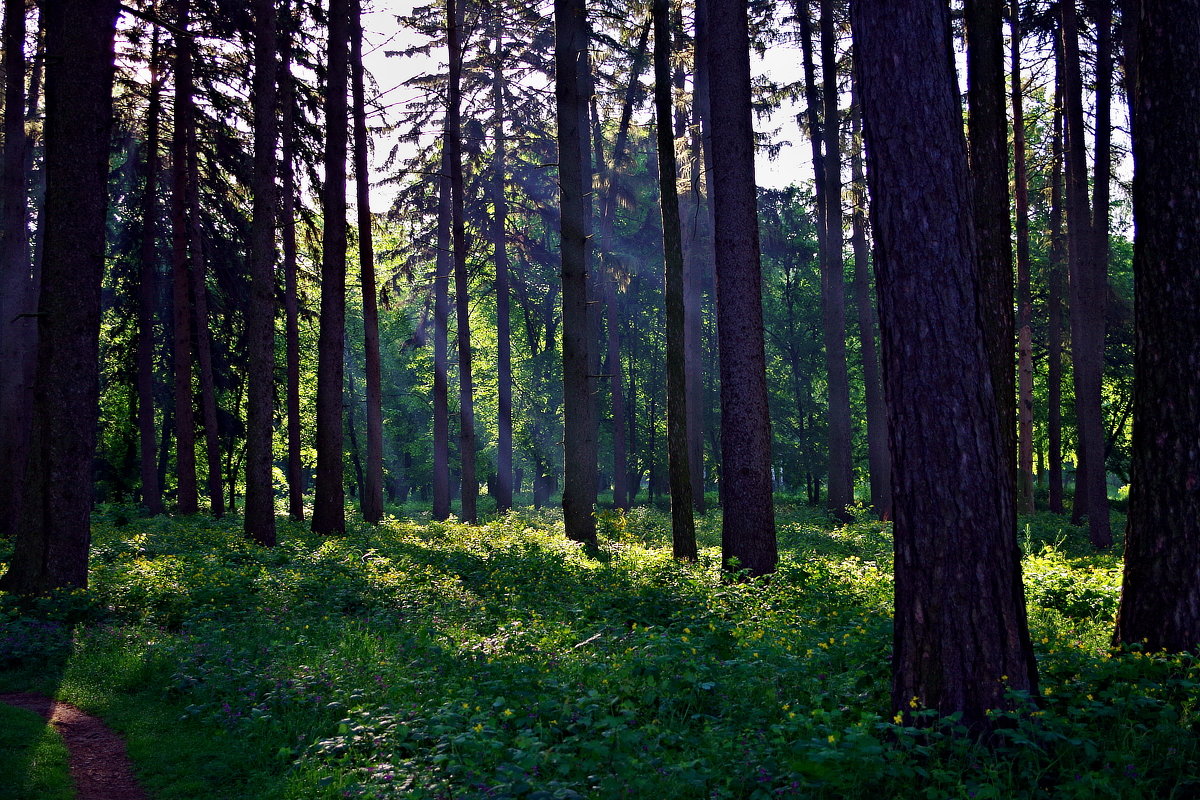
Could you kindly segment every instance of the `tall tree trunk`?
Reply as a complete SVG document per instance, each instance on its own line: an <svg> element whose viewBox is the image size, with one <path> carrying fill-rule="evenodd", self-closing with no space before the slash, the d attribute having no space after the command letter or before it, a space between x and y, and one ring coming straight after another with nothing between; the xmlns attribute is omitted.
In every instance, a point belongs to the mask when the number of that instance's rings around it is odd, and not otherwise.
<svg viewBox="0 0 1200 800"><path fill-rule="evenodd" d="M754 175L754 136L752 123L747 6L745 0L712 0L709 4L709 85L713 141L722 143L713 150L713 166L717 307L721 373L723 514L722 563L757 575L772 573L778 563L771 476L771 430L766 384L759 236Z"/></svg>
<svg viewBox="0 0 1200 800"><path fill-rule="evenodd" d="M497 372L498 392L496 505L498 513L512 509L513 499L512 388L511 336L509 269L506 235L508 209L505 188L507 167L506 163L505 118L506 111L505 98L503 27L497 7L492 31L495 47L492 88L495 119L494 131L492 240L495 271L495 286L497 310Z"/></svg>
<svg viewBox="0 0 1200 800"><path fill-rule="evenodd" d="M156 26L152 34L146 144L145 191L142 202L142 211L138 298L137 369L137 420L139 435L139 455L142 501L151 515L163 514L163 504L156 457L157 436L155 426L154 371L154 326L157 292L157 207L161 102L161 81L159 73L159 32Z"/></svg>
<svg viewBox="0 0 1200 800"><path fill-rule="evenodd" d="M1200 494L1200 390L1195 378L1200 368L1200 332L1195 301L1200 289L1200 196L1196 191L1200 175L1200 57L1200 1L1133 0L1139 40L1154 45L1138 48L1137 83L1131 102L1133 124L1135 249L1134 256L1136 330L1132 478L1125 556L1125 570L1116 634L1121 643L1143 643L1147 651L1197 651L1200 645Z"/></svg>
<svg viewBox="0 0 1200 800"><path fill-rule="evenodd" d="M884 0L858 0L851 8L865 124L873 226L877 239L877 273L893 471L896 586L892 700L896 710L912 721L914 708L929 707L942 714L961 713L963 724L978 732L989 727L988 710L1009 706L1008 689L1036 693L1036 668L1027 626L1011 492L990 366L975 289L979 267L960 102L953 67L949 9L941 0L895 3Z"/></svg>
<svg viewBox="0 0 1200 800"><path fill-rule="evenodd" d="M364 333L366 410L366 458L363 490L359 497L362 513L365 521L376 524L383 520L383 426L378 304L374 259L369 173L369 142L366 123L364 74L362 50L361 0L352 0L351 64L353 76L354 155Z"/></svg>
<svg viewBox="0 0 1200 800"><path fill-rule="evenodd" d="M1081 509L1088 517L1090 539L1094 547L1104 548L1112 545L1108 508L1101 393L1104 356L1104 333L1107 292L1106 266L1097 259L1094 228L1089 206L1078 23L1074 0L1060 3L1064 82L1067 190L1066 199L1070 269L1070 306L1076 413L1079 435L1080 462L1076 485L1076 517Z"/></svg>
<svg viewBox="0 0 1200 800"><path fill-rule="evenodd" d="M275 0L255 0L255 28L253 105L254 121L254 185L251 239L251 295L247 313L247 344L249 360L247 373L246 490L244 509L244 532L247 537L263 546L274 546L276 539L273 468L275 361L275 237L277 141L276 113L278 62Z"/></svg>
<svg viewBox="0 0 1200 800"><path fill-rule="evenodd" d="M666 335L666 363L668 406L668 462L671 498L673 554L677 559L694 561L697 557L694 521L692 514L692 488L689 464L687 420L687 398L685 393L684 270L675 151L675 139L671 125L673 91L670 68L671 46L668 0L655 0L653 5L655 102L660 201L665 271Z"/></svg>
<svg viewBox="0 0 1200 800"><path fill-rule="evenodd" d="M969 125L968 130L968 151L979 259L978 306L1000 422L1004 463L1000 478L1008 482L1007 496L1014 502L1009 514L1016 515L1015 492L1017 471L1015 381L1013 365L1014 333L1013 306L1013 276L1008 189L1008 154L1003 43L1003 0L967 0L965 7Z"/></svg>
<svg viewBox="0 0 1200 800"><path fill-rule="evenodd" d="M282 247L285 287L284 303L285 309L287 472L289 517L296 522L304 519L304 482L302 460L302 433L300 417L300 381L298 263L296 227L295 133L294 129L295 99L294 84L291 70L292 30L293 24L291 8L285 7L289 33L281 52L279 99L281 107L282 193L280 212L282 219Z"/></svg>
<svg viewBox="0 0 1200 800"><path fill-rule="evenodd" d="M852 235L854 258L854 282L863 366L871 495L871 504L881 519L890 520L892 516L891 459L887 439L887 411L884 398L877 344L877 315L871 283L870 248L867 231L867 190L863 164L863 141L861 127L861 108L856 98L852 115L853 138L852 163L853 202Z"/></svg>
<svg viewBox="0 0 1200 800"><path fill-rule="evenodd" d="M848 520L847 506L854 504L854 484L852 454L852 430L846 348L845 294L843 254L841 157L836 54L832 0L820 0L823 89L823 127L824 149L823 159L826 243L822 265L822 291L823 329L826 358L829 412L828 429L829 460L827 490L828 506L839 519Z"/></svg>
<svg viewBox="0 0 1200 800"><path fill-rule="evenodd" d="M191 0L179 0L175 25L179 32L175 36L174 99L175 104L171 154L173 183L171 198L173 335L177 511L181 514L195 514L198 510L195 445L195 410L193 402L192 292L188 254L189 245L187 185L189 179L188 160L188 142L193 125L191 96L192 74L192 39L188 32Z"/></svg>
<svg viewBox="0 0 1200 800"><path fill-rule="evenodd" d="M45 143L46 192L44 259L39 303L37 368L28 467L13 557L2 583L3 589L23 594L43 593L61 587L86 587L98 407L100 302L105 246L108 165L114 67L114 34L119 5L115 0L62 0L45 5L47 80Z"/></svg>
<svg viewBox="0 0 1200 800"><path fill-rule="evenodd" d="M462 166L461 100L462 40L461 21L457 8L457 0L447 0L447 36L449 52L449 83L446 144L452 196L452 240L459 367L459 399L461 484L461 520L473 524L477 522L477 502L479 486L476 471L469 281L467 272L464 206L465 202Z"/></svg>
<svg viewBox="0 0 1200 800"><path fill-rule="evenodd" d="M1048 268L1048 303L1047 386L1048 470L1049 479L1048 494L1050 512L1064 514L1062 456L1062 331L1063 269L1066 253L1066 247L1063 229L1063 124L1061 79L1057 84L1052 137L1050 225L1051 250ZM1059 79L1062 69L1057 69Z"/></svg>
<svg viewBox="0 0 1200 800"><path fill-rule="evenodd" d="M446 520L450 514L448 375L448 353L449 279L451 268L450 239L451 215L451 192L446 148L443 143L443 155L438 187L437 249L434 283L435 302L434 315L433 470L433 502L432 515L435 520Z"/></svg>
<svg viewBox="0 0 1200 800"><path fill-rule="evenodd" d="M318 341L317 447L316 491L313 519L313 532L329 535L339 535L345 532L344 437L343 412L346 258L347 231L345 192L346 188L348 56L350 0L330 0L329 15L328 75L325 102L325 179L322 202L324 219L320 322Z"/></svg>
<svg viewBox="0 0 1200 800"><path fill-rule="evenodd" d="M1018 379L1018 480L1017 495L1019 513L1034 513L1033 421L1033 376L1031 323L1032 313L1030 281L1029 218L1028 182L1021 68L1020 0L1010 0L1009 12L1011 29L1011 98L1013 113L1014 188L1017 277Z"/></svg>
<svg viewBox="0 0 1200 800"><path fill-rule="evenodd" d="M593 411L588 340L590 333L587 302L587 251L586 232L591 205L586 196L583 163L588 131L581 129L586 101L582 92L583 77L579 62L587 47L586 8L583 0L555 0L555 83L561 216L562 298L563 309L562 350L564 385L564 477L563 500L566 536L593 548L596 543L595 521L597 449Z"/></svg>

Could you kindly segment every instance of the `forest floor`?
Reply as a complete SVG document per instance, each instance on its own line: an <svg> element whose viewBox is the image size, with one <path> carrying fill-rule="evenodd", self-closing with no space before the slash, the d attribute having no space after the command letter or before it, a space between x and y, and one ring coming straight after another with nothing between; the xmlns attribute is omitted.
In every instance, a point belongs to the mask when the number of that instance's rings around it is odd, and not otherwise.
<svg viewBox="0 0 1200 800"><path fill-rule="evenodd" d="M653 510L600 514L601 552L593 558L565 539L555 514L524 512L477 526L434 523L416 508L375 528L355 524L344 539L315 538L303 525L282 523L280 547L263 551L241 539L238 520L142 518L126 508L106 507L95 516L91 588L25 604L0 593L0 692L35 692L71 703L121 733L146 794L163 800L360 798L833 798L1200 797L1200 662L1190 657L1109 648L1120 575L1118 550L1093 554L1083 531L1050 514L1021 520L1029 611L1042 680L1042 697L1013 696L996 741L986 748L960 735L956 723L919 710L928 727L912 728L890 717L891 543L889 527L863 515L843 527L805 506L779 508L781 565L771 581L730 583L719 575L719 513L700 518L701 562L681 565L670 559L669 516ZM0 798L70 798L66 754L57 736L31 714L0 706L0 776Z"/></svg>

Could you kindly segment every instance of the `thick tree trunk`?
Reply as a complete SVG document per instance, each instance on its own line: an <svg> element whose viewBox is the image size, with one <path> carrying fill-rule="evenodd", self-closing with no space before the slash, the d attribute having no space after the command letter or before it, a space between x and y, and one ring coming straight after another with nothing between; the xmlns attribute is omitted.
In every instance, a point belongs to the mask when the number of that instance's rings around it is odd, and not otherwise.
<svg viewBox="0 0 1200 800"><path fill-rule="evenodd" d="M137 372L137 420L139 435L139 455L142 501L151 515L163 514L163 504L156 457L157 437L155 427L154 366L154 321L156 313L157 283L157 207L161 102L161 81L159 73L159 35L156 27L152 34L146 144L145 191L143 195L138 297Z"/></svg>
<svg viewBox="0 0 1200 800"><path fill-rule="evenodd" d="M1131 103L1133 124L1135 249L1134 257L1136 334L1132 479L1125 556L1125 572L1116 631L1119 642L1144 644L1147 651L1200 650L1200 490L1200 359L1200 321L1195 300L1200 290L1200 197L1195 190L1200 180L1200 44L1200 3L1195 0L1136 0L1129 4L1136 13L1138 40L1154 44L1138 49L1137 83Z"/></svg>
<svg viewBox="0 0 1200 800"><path fill-rule="evenodd" d="M896 586L892 697L895 709L911 720L913 708L930 707L943 714L961 712L963 723L978 732L988 727L987 710L1007 707L1008 688L1036 693L1036 670L1027 627L1011 492L984 337L975 288L979 269L960 103L954 74L948 6L940 0L896 4L885 0L860 0L851 7L865 123L883 347L893 469Z"/></svg>
<svg viewBox="0 0 1200 800"><path fill-rule="evenodd" d="M497 314L497 372L498 392L496 504L498 513L508 511L513 506L512 383L510 299L509 272L506 231L508 210L505 189L507 167L506 163L505 120L506 110L505 97L503 29L497 16L493 26L495 45L492 88L495 119L494 133L492 246L494 255Z"/></svg>
<svg viewBox="0 0 1200 800"><path fill-rule="evenodd" d="M289 517L296 522L304 519L304 482L302 459L302 433L300 417L300 380L298 262L296 226L295 134L294 130L295 96L291 67L291 38L290 33L281 53L279 99L281 107L282 197L280 206L284 276L286 387L287 473ZM290 31L292 23L290 7L286 7Z"/></svg>
<svg viewBox="0 0 1200 800"><path fill-rule="evenodd" d="M848 520L847 506L854 504L854 484L852 454L852 430L846 350L845 292L843 254L841 157L836 54L832 0L820 0L823 89L823 160L826 242L822 264L822 291L823 333L826 356L828 395L828 506L839 519Z"/></svg>
<svg viewBox="0 0 1200 800"><path fill-rule="evenodd" d="M1029 514L1034 512L1033 426L1033 374L1031 322L1032 314L1030 278L1029 204L1021 68L1020 0L1010 0L1011 52L1012 69L1011 88L1014 170L1015 220L1017 283L1018 375L1018 473L1017 500L1019 513Z"/></svg>
<svg viewBox="0 0 1200 800"><path fill-rule="evenodd" d="M353 75L354 155L364 333L366 404L366 455L363 490L359 498L364 519L373 524L380 523L383 515L383 420L378 305L374 259L369 173L369 142L366 123L364 74L362 49L361 0L352 0L351 64Z"/></svg>
<svg viewBox="0 0 1200 800"><path fill-rule="evenodd" d="M345 532L344 441L343 409L346 259L347 230L346 217L346 162L348 145L347 112L349 20L350 0L330 0L329 17L328 74L325 102L325 178L322 200L324 220L320 321L318 340L317 442L316 492L313 517L313 531L320 534L339 535Z"/></svg>
<svg viewBox="0 0 1200 800"><path fill-rule="evenodd" d="M1016 407L1014 361L1013 277L1008 188L1008 154L1003 43L1003 0L967 0L965 7L969 123L968 150L979 258L978 305L999 417L1005 467L1000 478L1008 482L1008 496L1014 503L1009 513L1016 515L1015 496L1017 468L1016 445Z"/></svg>
<svg viewBox="0 0 1200 800"><path fill-rule="evenodd" d="M189 24L190 0L180 0L175 25L180 32L175 41L173 138L171 151L173 184L171 198L173 338L174 373L173 377L175 414L177 511L181 514L195 514L198 510L195 445L195 410L193 401L192 292L188 254L189 245L187 185L189 179L188 160L188 141L193 127L191 98L192 72L191 38L186 34Z"/></svg>
<svg viewBox="0 0 1200 800"><path fill-rule="evenodd" d="M1108 508L1101 393L1104 356L1105 309L1107 298L1106 265L1097 260L1094 228L1089 206L1078 23L1074 4L1073 0L1060 3L1065 112L1068 246L1070 270L1071 341L1080 462L1077 472L1075 518L1086 512L1093 547L1104 548L1112 545Z"/></svg>
<svg viewBox="0 0 1200 800"><path fill-rule="evenodd" d="M1063 169L1063 126L1061 80L1061 68L1058 68L1052 143L1052 174L1051 178L1050 225L1051 250L1048 277L1047 408L1048 446L1049 506L1051 513L1064 514L1062 456L1062 331L1063 269L1066 251L1065 239L1062 225Z"/></svg>
<svg viewBox="0 0 1200 800"><path fill-rule="evenodd" d="M587 221L590 216L590 203L584 191L583 157L587 146L587 131L581 128L586 100L582 95L579 61L587 46L586 11L583 0L555 0L555 71L561 219L562 295L563 310L562 351L564 386L564 476L563 503L566 536L590 547L596 544L595 518L597 449L591 392L590 365L588 340L590 332L587 303Z"/></svg>
<svg viewBox="0 0 1200 800"><path fill-rule="evenodd" d="M709 4L709 85L713 140L721 145L713 149L713 200L715 204L715 261L721 380L723 514L722 563L728 568L746 569L755 576L773 572L778 562L771 477L771 430L766 385L759 236L756 203L747 10L745 0L712 0Z"/></svg>
<svg viewBox="0 0 1200 800"><path fill-rule="evenodd" d="M474 524L477 520L478 481L476 477L476 466L469 284L467 271L464 208L465 203L462 166L461 113L461 74L462 66L460 17L457 10L457 0L447 0L447 32L449 52L449 92L446 142L452 201L452 240L459 367L459 402L461 482L461 520Z"/></svg>
<svg viewBox="0 0 1200 800"><path fill-rule="evenodd" d="M852 233L854 260L854 281L863 366L871 495L871 504L881 519L890 520L892 516L891 459L887 439L887 416L877 344L877 315L871 283L870 247L867 230L867 190L863 164L863 141L861 127L861 108L857 101L852 115L854 147L852 154L852 174L854 205L852 221Z"/></svg>
<svg viewBox="0 0 1200 800"><path fill-rule="evenodd" d="M684 270L674 137L670 122L673 108L670 67L671 45L668 0L655 0L653 5L655 101L660 200L665 271L666 361L668 407L668 461L671 497L673 554L677 559L695 561L697 554L692 503L692 488L689 464L687 420L687 399L685 391Z"/></svg>
<svg viewBox="0 0 1200 800"><path fill-rule="evenodd" d="M446 152L447 148L444 139L442 165L438 187L437 249L435 263L434 290L434 376L433 399L433 502L432 515L435 520L446 520L450 514L448 376L448 351L449 279L451 268L450 240L451 214L451 192ZM448 128L443 137L448 137Z"/></svg>
<svg viewBox="0 0 1200 800"><path fill-rule="evenodd" d="M273 453L275 366L275 237L277 141L276 110L278 65L275 0L255 0L254 99L254 186L251 240L251 295L247 312L247 344L249 360L247 376L246 491L244 510L244 532L247 537L263 546L274 546L276 539L273 469Z"/></svg>
<svg viewBox="0 0 1200 800"><path fill-rule="evenodd" d="M115 24L119 5L115 0L62 0L45 5L47 76L45 144L46 193L44 257L39 310L38 352L33 421L23 502L12 561L3 580L3 589L23 594L43 593L61 587L86 587L93 487L92 464L95 451L99 376L100 292L104 265L109 141L111 127Z"/></svg>

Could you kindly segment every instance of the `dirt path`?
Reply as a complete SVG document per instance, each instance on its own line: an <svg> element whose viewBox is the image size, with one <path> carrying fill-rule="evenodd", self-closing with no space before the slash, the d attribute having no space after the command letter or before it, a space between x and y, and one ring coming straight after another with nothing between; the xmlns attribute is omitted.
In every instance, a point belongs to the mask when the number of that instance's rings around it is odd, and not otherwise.
<svg viewBox="0 0 1200 800"><path fill-rule="evenodd" d="M71 705L40 695L23 693L0 694L0 702L35 712L49 721L62 736L69 755L69 770L75 785L77 800L148 800L146 793L137 783L121 737L96 718Z"/></svg>

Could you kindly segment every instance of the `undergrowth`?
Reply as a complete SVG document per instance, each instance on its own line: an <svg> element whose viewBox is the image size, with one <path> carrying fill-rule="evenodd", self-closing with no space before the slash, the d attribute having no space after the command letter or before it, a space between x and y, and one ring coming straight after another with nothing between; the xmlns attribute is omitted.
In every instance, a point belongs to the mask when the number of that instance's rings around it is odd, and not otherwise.
<svg viewBox="0 0 1200 800"><path fill-rule="evenodd" d="M480 526L392 518L377 528L355 524L344 539L317 538L301 525L281 523L281 544L268 552L241 539L238 520L139 518L127 509L106 508L95 518L91 589L24 604L0 593L0 690L45 690L101 715L125 735L142 779L158 798L556 798L999 797L1200 798L1199 662L1190 657L1109 649L1120 573L1116 555L1091 553L1084 533L1047 514L1022 520L1026 589L1044 693L1038 698L1017 697L998 738L986 746L975 744L949 719L908 728L890 716L891 540L887 526L861 515L844 527L809 509L780 508L781 569L771 581L724 582L719 573L719 514L699 519L700 563L682 566L670 558L668 516L657 510L600 513L600 556L592 558L563 537L561 520L550 514L512 514Z"/></svg>

